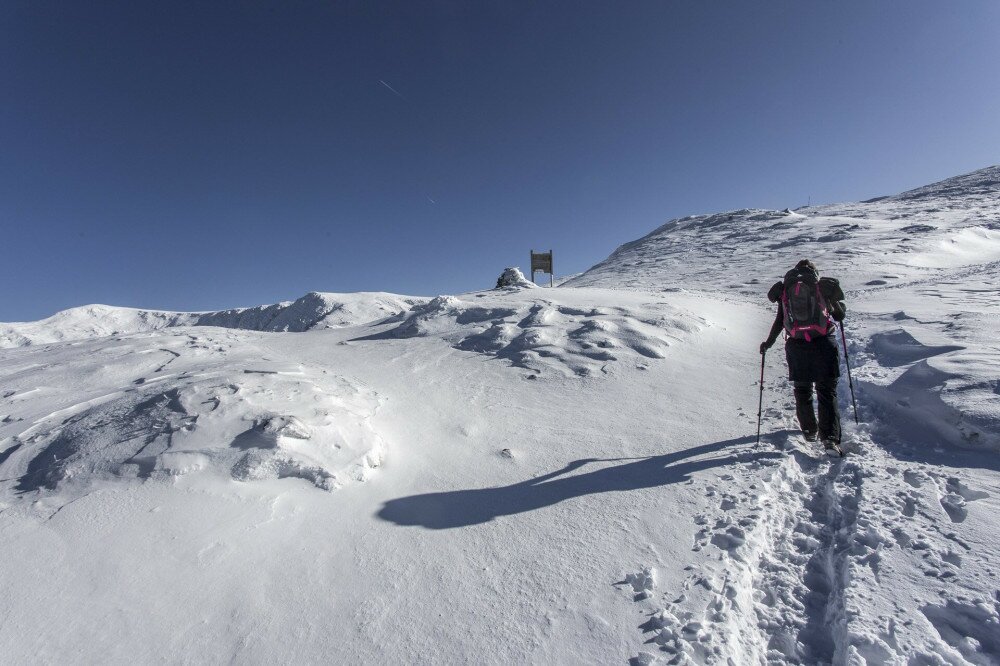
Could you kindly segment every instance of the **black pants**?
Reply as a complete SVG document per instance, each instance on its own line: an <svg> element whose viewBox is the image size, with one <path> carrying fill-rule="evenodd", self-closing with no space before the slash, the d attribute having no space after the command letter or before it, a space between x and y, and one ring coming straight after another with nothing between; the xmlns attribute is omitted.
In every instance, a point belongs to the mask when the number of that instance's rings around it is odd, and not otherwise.
<svg viewBox="0 0 1000 666"><path fill-rule="evenodd" d="M837 377L832 377L814 383L818 400L818 424L816 414L813 407L813 388L814 382L804 381L793 381L797 416L802 432L817 432L821 440L831 439L839 443L841 436L840 419L836 397Z"/></svg>

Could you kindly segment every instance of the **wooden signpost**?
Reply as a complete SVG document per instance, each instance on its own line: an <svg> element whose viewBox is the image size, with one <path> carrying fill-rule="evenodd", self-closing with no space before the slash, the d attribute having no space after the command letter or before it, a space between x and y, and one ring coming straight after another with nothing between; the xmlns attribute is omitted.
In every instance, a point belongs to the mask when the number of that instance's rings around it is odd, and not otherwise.
<svg viewBox="0 0 1000 666"><path fill-rule="evenodd" d="M553 287L553 267L552 250L537 253L531 250L530 255L531 277L532 282L535 282L535 273L538 272L548 273L550 277L550 287Z"/></svg>

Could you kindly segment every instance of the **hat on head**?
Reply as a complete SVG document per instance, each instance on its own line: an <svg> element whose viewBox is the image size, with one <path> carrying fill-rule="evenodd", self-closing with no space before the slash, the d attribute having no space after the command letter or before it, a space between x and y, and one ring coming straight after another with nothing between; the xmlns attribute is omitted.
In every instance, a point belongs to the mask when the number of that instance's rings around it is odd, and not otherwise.
<svg viewBox="0 0 1000 666"><path fill-rule="evenodd" d="M818 274L818 270L815 264L811 260L807 259L802 259L796 264L795 268L798 269L807 268Z"/></svg>

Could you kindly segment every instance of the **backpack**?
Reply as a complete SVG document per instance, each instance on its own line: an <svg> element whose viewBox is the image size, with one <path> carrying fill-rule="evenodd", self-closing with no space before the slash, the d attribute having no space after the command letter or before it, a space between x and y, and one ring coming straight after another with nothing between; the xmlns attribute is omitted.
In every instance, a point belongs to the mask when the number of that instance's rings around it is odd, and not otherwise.
<svg viewBox="0 0 1000 666"><path fill-rule="evenodd" d="M830 284L823 285L828 289L821 289L821 280L815 272L808 268L790 270L785 276L782 285L781 301L784 313L784 329L788 337L810 341L815 337L826 336L834 327L829 298L823 292L830 292L834 284L839 292L839 285L834 281Z"/></svg>

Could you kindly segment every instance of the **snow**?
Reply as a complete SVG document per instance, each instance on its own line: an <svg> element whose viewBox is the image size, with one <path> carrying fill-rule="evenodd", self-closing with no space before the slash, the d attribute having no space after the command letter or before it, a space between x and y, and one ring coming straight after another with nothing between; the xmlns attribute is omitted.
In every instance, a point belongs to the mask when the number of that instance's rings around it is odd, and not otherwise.
<svg viewBox="0 0 1000 666"><path fill-rule="evenodd" d="M0 348L17 347L152 331L181 326L211 326L259 331L278 331L300 332L316 328L329 328L351 326L387 318L427 299L377 292L346 294L312 292L296 300L270 305L213 312L187 313L146 310L99 305L90 305L66 310L38 322L0 324Z"/></svg>
<svg viewBox="0 0 1000 666"><path fill-rule="evenodd" d="M353 480L362 480L380 464L384 443L368 424L381 402L376 394L343 378L265 353L250 340L222 332L137 335L113 343L89 342L61 350L31 351L25 358L44 356L51 364L45 370L45 391L56 411L18 411L18 418L27 425L17 436L17 446L32 454L9 450L6 470L18 478L15 491L59 490L64 497L77 498L119 479L163 478L198 471L218 472L225 469L232 478L244 481L292 477L304 478L329 491ZM18 387L23 373L14 365L5 385ZM26 380L37 380L40 374L29 364ZM15 387L8 399L21 397Z"/></svg>
<svg viewBox="0 0 1000 666"><path fill-rule="evenodd" d="M995 231L982 227L972 227L959 230L942 239L935 241L929 248L911 255L908 259L913 266L932 268L956 268L1000 260L1000 231Z"/></svg>
<svg viewBox="0 0 1000 666"><path fill-rule="evenodd" d="M497 288L534 288L538 286L527 279L518 267L506 267L497 280Z"/></svg>
<svg viewBox="0 0 1000 666"><path fill-rule="evenodd" d="M87 305L38 322L0 325L0 601L5 662L54 662L623 663L1000 663L1000 582L995 553L1000 492L997 317L1000 312L1000 166L893 196L789 211L745 210L675 219L555 289L511 287L427 298L377 293L309 294L293 302L212 313L176 313ZM760 357L756 350L774 318L764 293L803 256L843 282L849 308L846 329L860 418L855 426L846 378L839 390L850 455L832 459L799 438L778 349L766 356L762 446L755 445Z"/></svg>

